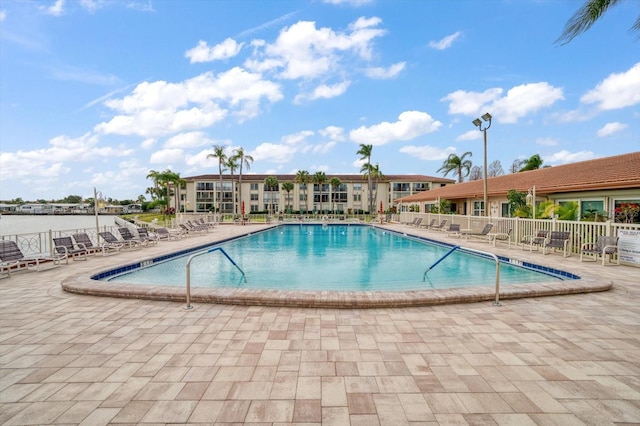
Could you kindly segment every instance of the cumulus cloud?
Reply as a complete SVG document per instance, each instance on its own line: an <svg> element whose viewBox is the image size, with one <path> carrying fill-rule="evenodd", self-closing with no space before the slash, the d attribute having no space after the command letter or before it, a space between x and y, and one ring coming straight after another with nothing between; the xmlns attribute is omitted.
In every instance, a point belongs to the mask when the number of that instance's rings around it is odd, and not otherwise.
<svg viewBox="0 0 640 426"><path fill-rule="evenodd" d="M237 55L240 51L244 43L237 43L234 39L228 38L222 42L212 47L209 47L206 41L200 40L197 46L189 50L185 53L185 57L189 58L191 63L195 63L210 62L216 60L223 60L231 58Z"/></svg>
<svg viewBox="0 0 640 426"><path fill-rule="evenodd" d="M189 132L176 135L168 139L164 144L164 149L173 148L180 148L182 149L199 147L209 145L213 145L215 141L202 132Z"/></svg>
<svg viewBox="0 0 640 426"><path fill-rule="evenodd" d="M540 138L536 139L535 143L538 145L543 146L556 146L558 145L558 141L553 138L550 137L546 138Z"/></svg>
<svg viewBox="0 0 640 426"><path fill-rule="evenodd" d="M442 123L432 118L429 114L418 111L407 111L400 114L397 121L392 123L388 122L383 122L369 127L363 126L351 131L349 135L350 139L354 142L363 144L382 145L395 141L405 140L412 140L419 136L436 131L442 124Z"/></svg>
<svg viewBox="0 0 640 426"><path fill-rule="evenodd" d="M598 110L613 110L635 105L640 103L640 62L637 62L632 68L625 72L611 74L594 88L581 97L580 102L587 104L597 104Z"/></svg>
<svg viewBox="0 0 640 426"><path fill-rule="evenodd" d="M438 50L444 50L450 48L453 43L456 40L463 34L459 31L449 35L438 41L429 41L429 47Z"/></svg>
<svg viewBox="0 0 640 426"><path fill-rule="evenodd" d="M2 22L6 20L7 14L6 10L0 10L0 22Z"/></svg>
<svg viewBox="0 0 640 426"><path fill-rule="evenodd" d="M91 162L100 159L130 156L134 154L133 150L121 146L119 147L99 146L98 135L87 133L77 138L73 138L63 135L52 138L49 142L50 147L28 151L6 152L0 153L0 181L26 178L33 176L45 176L54 177L68 173L70 169L69 163Z"/></svg>
<svg viewBox="0 0 640 426"><path fill-rule="evenodd" d="M152 164L163 164L174 163L178 161L182 161L184 155L184 151L179 148L166 148L155 152L150 156L149 162Z"/></svg>
<svg viewBox="0 0 640 426"><path fill-rule="evenodd" d="M449 114L461 114L471 116L480 115L489 110L494 119L503 123L515 123L521 118L547 107L564 98L562 89L554 87L545 82L519 85L509 89L505 96L501 96L503 92L503 88L492 88L481 93L477 92L468 92L460 90L451 93L441 99L443 101L449 101Z"/></svg>
<svg viewBox="0 0 640 426"><path fill-rule="evenodd" d="M458 141L465 141L474 140L482 138L482 132L480 132L476 129L477 130L469 130L464 133L456 138L455 140Z"/></svg>
<svg viewBox="0 0 640 426"><path fill-rule="evenodd" d="M262 143L255 148L251 153L251 155L254 159L254 161L268 161L278 163L287 163L292 160L298 149L295 146L284 144Z"/></svg>
<svg viewBox="0 0 640 426"><path fill-rule="evenodd" d="M378 18L360 18L349 26L349 32L337 32L329 28L316 28L315 22L307 21L300 21L282 30L274 43L252 44L256 48L261 48L254 59L244 64L250 69L263 72L268 70L276 72L280 79L310 79L319 77L337 69L343 59L339 54L353 53L361 59L368 60L372 57L372 43L374 39L385 34L385 30L376 28L382 21Z"/></svg>
<svg viewBox="0 0 640 426"><path fill-rule="evenodd" d="M329 126L317 132L324 137L336 141L345 141L346 139L344 133L344 129L340 127L334 126Z"/></svg>
<svg viewBox="0 0 640 426"><path fill-rule="evenodd" d="M628 127L628 125L618 122L612 122L606 124L600 129L596 133L598 137L606 137L623 130Z"/></svg>
<svg viewBox="0 0 640 426"><path fill-rule="evenodd" d="M365 75L370 78L375 79L390 79L398 75L405 68L406 62L399 62L401 63L394 64L387 68L379 67L370 67L365 70Z"/></svg>
<svg viewBox="0 0 640 426"><path fill-rule="evenodd" d="M209 127L227 117L229 112L243 119L255 117L260 112L260 103L264 100L271 102L277 102L283 98L279 85L265 80L259 75L236 67L216 75L210 72L205 73L179 83L171 83L163 81L144 82L136 86L132 93L122 98L107 100L104 105L119 114L110 120L96 125L94 130L99 133L127 135L139 135L145 137L154 137L189 131L193 131Z"/></svg>
<svg viewBox="0 0 640 426"><path fill-rule="evenodd" d="M591 151L581 151L573 153L566 150L562 150L549 156L544 156L544 160L545 164L564 164L577 162L584 161L596 158L595 154Z"/></svg>
<svg viewBox="0 0 640 426"><path fill-rule="evenodd" d="M64 13L64 8L65 0L56 0L54 4L50 6L48 6L40 5L39 8L43 13L48 14L54 16L60 16Z"/></svg>
<svg viewBox="0 0 640 426"><path fill-rule="evenodd" d="M350 84L349 80L332 85L328 85L324 84L317 87L311 93L305 94L301 94L297 95L294 99L294 103L299 103L306 100L314 100L318 99L323 98L327 99L339 96L345 93Z"/></svg>
<svg viewBox="0 0 640 426"><path fill-rule="evenodd" d="M449 155L456 152L456 149L453 147L448 147L443 149L426 145L424 146L407 145L400 148L399 152L407 154L418 159L427 161L438 160L442 160L446 159Z"/></svg>

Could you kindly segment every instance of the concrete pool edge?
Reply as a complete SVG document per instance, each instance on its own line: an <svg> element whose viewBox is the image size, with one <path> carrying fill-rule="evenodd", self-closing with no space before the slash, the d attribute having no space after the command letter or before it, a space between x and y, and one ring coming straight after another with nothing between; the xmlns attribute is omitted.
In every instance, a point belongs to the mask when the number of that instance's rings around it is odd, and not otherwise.
<svg viewBox="0 0 640 426"><path fill-rule="evenodd" d="M465 287L453 289L434 289L390 292L320 291L303 291L263 290L228 288L191 288L191 299L192 303L211 303L239 305L318 308L377 308L422 306L478 302L495 300L495 287ZM182 302L186 300L185 287L145 286L110 283L91 279L91 275L81 274L68 277L60 283L65 292L86 295ZM604 282L590 278L532 284L517 284L500 287L500 300L586 293L606 291L612 288L613 282Z"/></svg>
<svg viewBox="0 0 640 426"><path fill-rule="evenodd" d="M495 286L477 286L464 288L397 291L372 291L368 292L340 291L264 290L229 288L205 288L191 287L191 301L197 303L211 303L245 305L329 308L372 308L420 306L495 301ZM69 276L61 282L63 290L70 293L98 296L184 302L186 298L184 286L170 287L164 286L120 284L96 280L92 278L113 269L118 265L113 265L106 269ZM609 290L613 286L613 282L607 283L597 277L583 277L576 279L529 284L501 285L500 290L500 300L597 292ZM379 226L374 226L411 237L430 240L422 235L417 235ZM124 263L121 267L138 263L146 263L151 257L142 258ZM197 244L190 247L183 247L177 251L192 251L205 245ZM509 250L509 258L523 263L531 260L520 259ZM209 241L206 245L221 243L229 238L222 238L217 241ZM254 232L233 236L231 240ZM161 257L165 255L156 253L153 258Z"/></svg>

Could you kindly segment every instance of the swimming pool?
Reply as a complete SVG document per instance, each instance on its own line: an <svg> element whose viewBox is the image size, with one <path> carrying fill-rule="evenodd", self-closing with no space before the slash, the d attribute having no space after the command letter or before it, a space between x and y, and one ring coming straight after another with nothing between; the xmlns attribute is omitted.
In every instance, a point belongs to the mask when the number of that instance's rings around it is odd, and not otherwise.
<svg viewBox="0 0 640 426"><path fill-rule="evenodd" d="M243 288L278 290L345 291L402 291L435 288L457 288L471 286L495 286L496 265L493 260L462 250L455 251L425 275L425 271L449 251L451 246L438 242L418 239L372 226L317 225L285 225L212 246L221 247L240 267L244 274L219 252L207 253L192 260L190 280L192 287ZM187 260L191 252L174 258L160 259L145 267L120 272L102 278L110 282L167 286L185 286ZM568 275L562 276L560 271L540 271L509 263L500 263L500 284L504 285L558 281L575 277Z"/></svg>

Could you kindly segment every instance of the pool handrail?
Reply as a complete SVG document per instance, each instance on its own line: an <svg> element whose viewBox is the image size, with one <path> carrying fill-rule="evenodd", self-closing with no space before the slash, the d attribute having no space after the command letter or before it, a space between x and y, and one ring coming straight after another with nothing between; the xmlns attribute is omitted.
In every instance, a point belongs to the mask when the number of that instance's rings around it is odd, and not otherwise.
<svg viewBox="0 0 640 426"><path fill-rule="evenodd" d="M241 273L243 279L245 283L247 282L245 273L236 263L226 252L223 248L219 247L214 248L196 253L190 256L189 257L186 263L186 304L185 309L192 309L190 301L191 297L190 292L190 264L193 258L219 250Z"/></svg>
<svg viewBox="0 0 640 426"><path fill-rule="evenodd" d="M456 245L455 245L446 253L428 268L425 271L423 275L423 282L426 281L426 277L427 273L442 261L456 250L460 248L460 246Z"/></svg>
<svg viewBox="0 0 640 426"><path fill-rule="evenodd" d="M499 295L500 271L500 263L499 259L496 254L488 252L465 247L463 250L477 253L482 255L491 257L495 260L496 264L496 273L495 296L495 301L492 303L496 306L500 306ZM426 278L426 274L434 267L438 264L445 258L456 250L460 248L460 246L453 246L453 248L432 265L426 270L423 276L423 282Z"/></svg>

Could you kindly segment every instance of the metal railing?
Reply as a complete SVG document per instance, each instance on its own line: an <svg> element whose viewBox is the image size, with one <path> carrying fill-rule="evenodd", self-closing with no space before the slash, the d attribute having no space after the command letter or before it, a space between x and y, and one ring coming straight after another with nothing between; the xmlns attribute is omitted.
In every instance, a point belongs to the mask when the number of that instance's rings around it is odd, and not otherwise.
<svg viewBox="0 0 640 426"><path fill-rule="evenodd" d="M192 260L196 257L216 251L220 251L240 272L245 283L247 282L246 277L244 272L236 263L226 252L222 247L216 247L211 249L204 251L199 252L192 255L188 258L186 265L186 304L185 309L192 309L191 302L190 304L191 296L190 269L190 265Z"/></svg>

